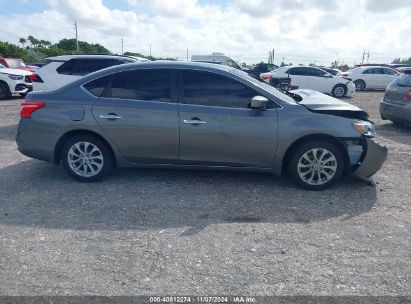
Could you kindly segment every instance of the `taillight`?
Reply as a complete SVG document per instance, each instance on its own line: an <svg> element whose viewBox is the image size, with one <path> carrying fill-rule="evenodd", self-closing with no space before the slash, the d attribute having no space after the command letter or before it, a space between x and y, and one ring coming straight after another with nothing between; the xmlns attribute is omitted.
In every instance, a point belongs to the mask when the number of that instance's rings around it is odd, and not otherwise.
<svg viewBox="0 0 411 304"><path fill-rule="evenodd" d="M266 81L271 79L273 77L270 75L266 75L268 74L264 75L264 73L262 76L261 74L261 79Z"/></svg>
<svg viewBox="0 0 411 304"><path fill-rule="evenodd" d="M32 74L30 75L29 76L30 80L33 82L38 82L42 83L44 82L40 76L36 74Z"/></svg>
<svg viewBox="0 0 411 304"><path fill-rule="evenodd" d="M407 99L411 99L411 90L409 90L408 93L407 92L405 96Z"/></svg>
<svg viewBox="0 0 411 304"><path fill-rule="evenodd" d="M21 103L22 107L20 114L21 114L21 118L31 118L31 114L37 110L45 106L45 103L43 102L34 102L29 101Z"/></svg>

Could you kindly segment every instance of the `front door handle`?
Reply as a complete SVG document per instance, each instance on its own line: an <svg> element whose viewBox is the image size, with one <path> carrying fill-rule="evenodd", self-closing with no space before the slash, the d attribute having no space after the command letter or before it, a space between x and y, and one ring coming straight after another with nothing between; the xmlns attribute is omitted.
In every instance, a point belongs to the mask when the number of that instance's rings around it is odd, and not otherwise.
<svg viewBox="0 0 411 304"><path fill-rule="evenodd" d="M121 119L124 118L115 114L109 113L111 114L103 115L98 116L102 119L104 119L113 120Z"/></svg>
<svg viewBox="0 0 411 304"><path fill-rule="evenodd" d="M199 120L191 119L193 120L184 120L182 121L186 124L196 125L203 124L207 124L207 122Z"/></svg>

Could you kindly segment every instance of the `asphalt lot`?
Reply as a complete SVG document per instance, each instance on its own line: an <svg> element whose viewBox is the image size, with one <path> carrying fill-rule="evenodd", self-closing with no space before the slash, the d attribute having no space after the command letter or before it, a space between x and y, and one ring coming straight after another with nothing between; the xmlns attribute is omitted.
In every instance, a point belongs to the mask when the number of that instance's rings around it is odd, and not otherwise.
<svg viewBox="0 0 411 304"><path fill-rule="evenodd" d="M20 99L0 101L0 295L78 295L83 294L106 295L219 295L410 295L410 236L411 128L396 126L379 118L378 104L383 92L358 92L354 98L344 100L366 109L377 126L378 140L389 147L389 157L383 168L374 178L376 187L348 178L327 191L309 192L297 188L288 181L263 174L189 171L121 169L108 179L96 184L80 184L68 177L60 167L24 157L16 149L15 138Z"/></svg>

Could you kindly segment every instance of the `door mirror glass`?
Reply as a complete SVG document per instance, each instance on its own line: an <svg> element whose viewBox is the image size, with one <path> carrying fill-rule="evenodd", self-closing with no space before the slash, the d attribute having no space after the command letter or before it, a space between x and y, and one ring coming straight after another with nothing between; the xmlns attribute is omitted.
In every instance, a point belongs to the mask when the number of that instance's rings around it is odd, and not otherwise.
<svg viewBox="0 0 411 304"><path fill-rule="evenodd" d="M265 97L261 96L256 96L252 98L251 103L251 109L258 110L266 109L265 108L269 100Z"/></svg>

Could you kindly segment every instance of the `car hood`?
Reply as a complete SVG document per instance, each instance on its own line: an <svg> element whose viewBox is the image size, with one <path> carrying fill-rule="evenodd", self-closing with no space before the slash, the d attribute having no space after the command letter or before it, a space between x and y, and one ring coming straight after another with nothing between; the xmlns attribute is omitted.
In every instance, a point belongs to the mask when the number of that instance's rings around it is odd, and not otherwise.
<svg viewBox="0 0 411 304"><path fill-rule="evenodd" d="M33 74L32 72L25 70L20 69L2 68L1 70L0 68L0 73L5 74L9 74L25 76Z"/></svg>
<svg viewBox="0 0 411 304"><path fill-rule="evenodd" d="M316 91L305 89L299 89L290 91L290 92L297 95L301 97L302 100L297 103L305 107L312 112L331 115L364 120L368 120L369 114L361 109L355 106L348 103L324 94Z"/></svg>

